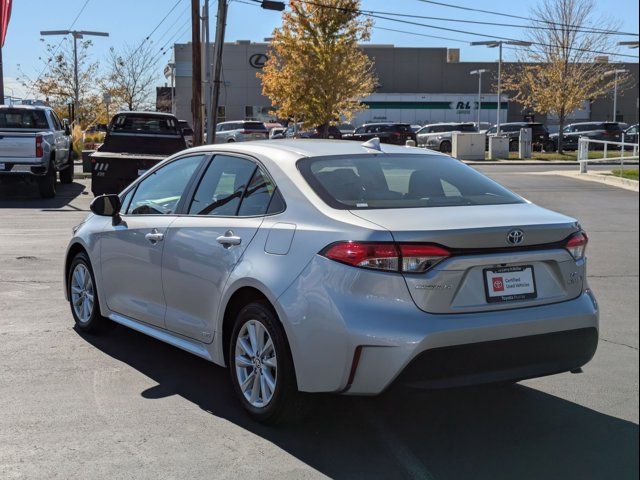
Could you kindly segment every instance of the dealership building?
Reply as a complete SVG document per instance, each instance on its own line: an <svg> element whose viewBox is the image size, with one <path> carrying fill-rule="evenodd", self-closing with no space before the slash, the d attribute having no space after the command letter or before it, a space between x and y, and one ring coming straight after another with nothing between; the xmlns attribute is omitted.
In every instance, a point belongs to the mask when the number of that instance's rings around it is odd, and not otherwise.
<svg viewBox="0 0 640 480"><path fill-rule="evenodd" d="M362 49L373 60L378 81L376 92L362 101L369 106L365 111L358 113L353 121L356 125L373 121L397 121L420 124L448 121L477 121L479 103L481 122L496 123L498 104L495 88L497 73L497 62L461 62L459 49L396 47L392 45L363 44ZM256 76L266 61L268 53L268 44L238 41L224 45L220 106L219 111L220 121L251 119L265 121L274 119L269 99L261 95L261 82ZM191 43L174 45L174 58L164 71L174 84L173 110L180 119L191 120L192 77ZM632 86L619 93L617 120L631 124L638 122L638 63L614 63L611 68L626 68L633 78ZM612 94L592 101L586 99L581 108L571 114L571 121L612 120ZM533 117L532 112L503 95L499 106L501 121L519 121ZM481 101L478 102L478 77L469 73L478 69L489 70L483 76ZM558 120L535 114L535 120L552 125ZM209 56L213 59L213 46L209 44Z"/></svg>

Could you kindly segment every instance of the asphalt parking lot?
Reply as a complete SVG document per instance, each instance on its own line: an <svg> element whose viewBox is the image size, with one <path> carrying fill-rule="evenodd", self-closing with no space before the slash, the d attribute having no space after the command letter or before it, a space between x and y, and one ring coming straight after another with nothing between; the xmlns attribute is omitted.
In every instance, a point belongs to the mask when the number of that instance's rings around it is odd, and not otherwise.
<svg viewBox="0 0 640 480"><path fill-rule="evenodd" d="M541 173L545 168L486 166L479 169L536 203L579 218L589 235L589 280L601 305L601 341L595 358L580 375L566 374L523 382L511 388L480 388L427 392L396 388L376 398L318 397L314 411L303 424L270 429L249 421L235 400L224 369L120 326L101 338L77 333L62 291L62 259L73 226L86 215L91 198L86 180L62 186L56 200L40 200L35 192L16 185L0 189L0 479L189 478L302 478L545 479L638 479L638 222L638 192Z"/></svg>

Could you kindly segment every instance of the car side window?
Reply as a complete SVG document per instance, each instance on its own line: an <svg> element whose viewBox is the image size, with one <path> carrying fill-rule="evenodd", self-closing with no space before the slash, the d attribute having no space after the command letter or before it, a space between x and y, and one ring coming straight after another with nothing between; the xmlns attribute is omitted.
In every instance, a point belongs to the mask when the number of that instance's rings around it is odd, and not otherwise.
<svg viewBox="0 0 640 480"><path fill-rule="evenodd" d="M225 155L216 155L208 167L199 184L188 211L189 215L236 216L242 197L257 167L255 163L247 159Z"/></svg>
<svg viewBox="0 0 640 480"><path fill-rule="evenodd" d="M238 213L239 216L252 216L265 215L269 208L270 203L275 191L275 186L271 180L260 167L255 171L251 180L243 196L241 204Z"/></svg>
<svg viewBox="0 0 640 480"><path fill-rule="evenodd" d="M198 155L178 159L162 167L140 182L136 189L126 213L133 215L167 215L174 214L189 182L205 155Z"/></svg>
<svg viewBox="0 0 640 480"><path fill-rule="evenodd" d="M365 128L363 127L358 127L355 131L354 133L356 134L360 134L365 133Z"/></svg>

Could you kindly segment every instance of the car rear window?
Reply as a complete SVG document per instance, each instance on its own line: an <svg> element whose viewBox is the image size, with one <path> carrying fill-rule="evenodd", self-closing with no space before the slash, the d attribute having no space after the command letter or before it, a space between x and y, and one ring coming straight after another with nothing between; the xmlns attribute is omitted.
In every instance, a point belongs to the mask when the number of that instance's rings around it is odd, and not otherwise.
<svg viewBox="0 0 640 480"><path fill-rule="evenodd" d="M250 130L262 130L267 131L267 129L263 122L245 122L242 126L242 128Z"/></svg>
<svg viewBox="0 0 640 480"><path fill-rule="evenodd" d="M0 112L0 128L31 129L48 129L48 123L46 119L45 112L41 110L13 109L2 109Z"/></svg>
<svg viewBox="0 0 640 480"><path fill-rule="evenodd" d="M396 125L392 125L392 130L403 133L413 133L413 131L410 124L396 124Z"/></svg>
<svg viewBox="0 0 640 480"><path fill-rule="evenodd" d="M442 156L410 154L387 155L360 155L308 158L298 161L298 167L304 177L313 189L329 206L339 209L379 209L479 205L491 205L523 203L521 198L457 160Z"/></svg>
<svg viewBox="0 0 640 480"><path fill-rule="evenodd" d="M178 134L177 121L170 117L143 116L129 115L120 115L115 118L112 124L112 132L129 133L152 134Z"/></svg>
<svg viewBox="0 0 640 480"><path fill-rule="evenodd" d="M608 131L622 131L622 130L621 126L617 123L605 123L604 125L604 129Z"/></svg>

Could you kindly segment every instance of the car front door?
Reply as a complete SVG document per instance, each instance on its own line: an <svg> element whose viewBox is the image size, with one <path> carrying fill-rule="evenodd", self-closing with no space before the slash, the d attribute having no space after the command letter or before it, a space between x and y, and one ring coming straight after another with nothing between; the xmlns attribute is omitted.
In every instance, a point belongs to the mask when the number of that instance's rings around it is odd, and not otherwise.
<svg viewBox="0 0 640 480"><path fill-rule="evenodd" d="M214 330L222 293L230 274L254 237L268 210L275 188L265 171L252 160L244 157L221 154L213 158L202 177L189 205L185 205L187 215L181 216L170 225L165 243L162 276L167 307L166 328L177 333L208 343L213 340Z"/></svg>
<svg viewBox="0 0 640 480"><path fill-rule="evenodd" d="M127 204L123 205L124 211L116 225L110 225L101 236L101 257L103 290L108 308L114 312L153 325L163 327L166 308L162 287L161 272L162 255L167 228L176 218L177 209L181 204L185 192L198 168L204 159L204 155L194 155L179 158L156 170L139 183Z"/></svg>

